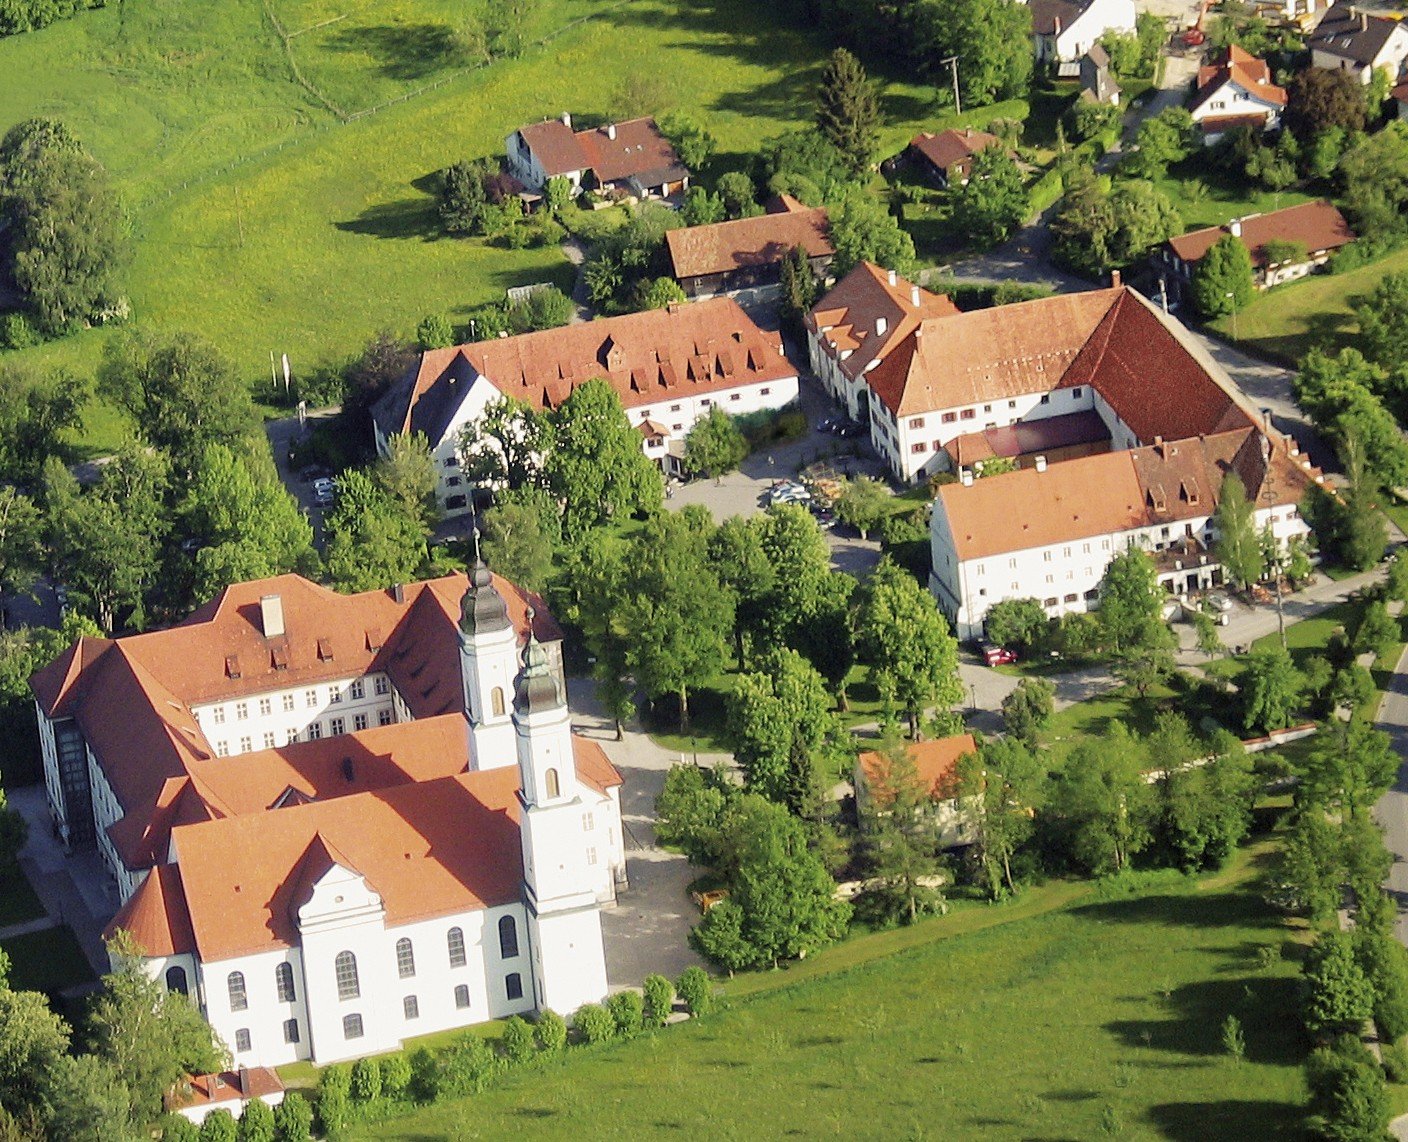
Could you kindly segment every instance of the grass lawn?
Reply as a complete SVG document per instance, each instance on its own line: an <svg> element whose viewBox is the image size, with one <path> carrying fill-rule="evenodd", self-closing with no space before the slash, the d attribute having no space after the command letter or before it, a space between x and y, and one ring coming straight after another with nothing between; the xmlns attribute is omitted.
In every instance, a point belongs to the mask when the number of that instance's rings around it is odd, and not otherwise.
<svg viewBox="0 0 1408 1142"><path fill-rule="evenodd" d="M113 175L131 216L137 254L127 282L138 324L198 330L230 352L253 386L263 384L270 350L287 351L296 371L344 356L381 327L408 333L427 312L455 317L519 284L547 280L569 285L573 274L558 248L514 251L439 236L428 176L459 158L502 153L504 135L520 124L568 110L582 123L601 122L620 105L627 81L660 111L689 109L717 136L721 150L715 166L740 165L763 139L809 123L811 99L828 47L819 33L782 23L772 9L742 0L541 0L530 34L563 33L517 59L469 69L452 40L463 8L453 0L399 0L348 7L325 0L131 0L0 42L0 66L13 80L0 88L0 129L40 112L65 119ZM937 124L931 88L881 80L890 143ZM97 330L13 356L40 365L90 372L112 332ZM94 448L111 447L122 428L115 415L100 411L90 418L87 437ZM1004 104L962 118L967 121L1018 111ZM350 122L343 118L403 96L410 98Z"/></svg>
<svg viewBox="0 0 1408 1142"><path fill-rule="evenodd" d="M1052 769L1058 767L1072 749L1086 742L1103 738L1117 721L1133 733L1147 735L1153 731L1158 713L1173 712L1186 716L1195 734L1205 734L1202 719L1209 717L1236 733L1240 728L1240 720L1234 697L1215 694L1209 688L1196 686L1191 680L1186 689L1160 685L1151 687L1146 697L1141 698L1133 688L1125 687L1078 702L1053 715L1041 735Z"/></svg>
<svg viewBox="0 0 1408 1142"><path fill-rule="evenodd" d="M44 909L29 883L22 873L17 871L11 876L0 876L0 928L36 919L44 915Z"/></svg>
<svg viewBox="0 0 1408 1142"><path fill-rule="evenodd" d="M1251 187L1243 181L1232 179L1209 165L1205 156L1196 155L1170 169L1166 176L1155 183L1158 189L1167 195L1178 212L1186 230L1222 225L1233 218L1292 206L1311 200L1312 196L1293 192L1272 192Z"/></svg>
<svg viewBox="0 0 1408 1142"><path fill-rule="evenodd" d="M796 965L796 970L743 977L727 985L728 1008L715 1016L612 1047L578 1051L541 1071L529 1070L480 1095L366 1129L359 1137L402 1140L505 1135L529 1127L535 1137L633 1137L666 1132L734 1139L788 1131L804 1136L991 1138L1280 1138L1297 1132L1303 1096L1296 1012L1297 938L1260 901L1249 878L1264 847L1222 875L1176 884L1159 894L1102 899L1087 886L1053 885L1028 894L1036 902L1051 892L1061 907L1021 915L1022 905L971 909L909 928L858 939ZM1244 1022L1247 1060L1235 1065L1220 1050L1220 1026L1230 1012Z"/></svg>
<svg viewBox="0 0 1408 1142"><path fill-rule="evenodd" d="M1318 346L1333 351L1352 345L1358 327L1351 308L1357 300L1370 294L1384 276L1408 270L1408 249L1400 249L1373 263L1342 274L1317 274L1263 293L1237 316L1237 339L1249 349L1294 366L1311 349ZM1231 318L1222 318L1212 325L1222 337L1233 340Z"/></svg>
<svg viewBox="0 0 1408 1142"><path fill-rule="evenodd" d="M95 978L90 966L70 928L61 926L5 940L0 945L10 959L9 985L16 990L32 990L55 992L74 985L88 982Z"/></svg>

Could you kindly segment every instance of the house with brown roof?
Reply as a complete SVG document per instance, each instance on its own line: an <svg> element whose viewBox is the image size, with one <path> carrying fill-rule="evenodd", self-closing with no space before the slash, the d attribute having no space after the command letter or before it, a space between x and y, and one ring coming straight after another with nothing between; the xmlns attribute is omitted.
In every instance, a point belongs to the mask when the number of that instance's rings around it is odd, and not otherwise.
<svg viewBox="0 0 1408 1142"><path fill-rule="evenodd" d="M1079 69L1081 92L1080 97L1083 101L1118 106L1122 90L1111 71L1111 62L1105 49L1097 42L1080 58Z"/></svg>
<svg viewBox="0 0 1408 1142"><path fill-rule="evenodd" d="M560 119L550 119L520 128L505 138L509 172L530 190L541 191L549 178L567 178L574 195L585 189L605 191L636 198L667 197L688 190L690 173L653 118L645 117L574 132L570 115L564 113Z"/></svg>
<svg viewBox="0 0 1408 1142"><path fill-rule="evenodd" d="M1073 78L1079 75L1079 61L1106 32L1133 33L1135 29L1136 11L1132 0L1026 0L1032 19L1033 48L1037 64L1051 69L1060 77Z"/></svg>
<svg viewBox="0 0 1408 1142"><path fill-rule="evenodd" d="M758 291L757 298L775 296L783 261L795 247L803 249L814 276L824 278L834 255L826 208L808 208L790 195L777 195L767 205L766 212L759 216L667 231L665 238L674 277L690 299L735 295L744 291Z"/></svg>
<svg viewBox="0 0 1408 1142"><path fill-rule="evenodd" d="M732 415L780 409L798 399L798 370L786 358L779 333L761 330L732 298L715 298L520 335L423 352L408 374L372 408L377 449L384 454L392 435L421 432L428 439L441 480L436 496L444 512L453 515L469 511L470 488L462 481L459 444L464 431L477 423L491 404L508 398L542 411L554 410L581 384L599 377L613 385L634 428L650 420L677 442L716 405ZM642 442L647 455L674 463L672 450L654 451L647 433Z"/></svg>
<svg viewBox="0 0 1408 1142"><path fill-rule="evenodd" d="M164 1103L168 1113L180 1115L198 1126L215 1110L224 1109L237 1119L242 1118L245 1109L252 1101L261 1101L272 1107L282 1104L286 1093L284 1084L273 1069L265 1067L242 1067L235 1071L189 1077L165 1096Z"/></svg>
<svg viewBox="0 0 1408 1142"><path fill-rule="evenodd" d="M561 663L561 631L540 600L477 564L471 572L345 597L292 574L233 586L176 627L118 639L83 638L32 677L50 814L67 849L98 851L123 901L106 930L130 932L152 977L196 1000L241 1073L306 1058L321 1063L395 1049L407 1038L551 1006L563 1012L604 997L607 985L599 912L626 878L617 772L597 744L573 736Z"/></svg>
<svg viewBox="0 0 1408 1142"><path fill-rule="evenodd" d="M977 743L969 732L920 742L906 742L903 747L913 768L913 774L930 803L925 815L932 826L937 847L948 848L971 842L970 821L958 794L958 763L963 757L977 752ZM864 751L859 754L854 767L853 782L858 808L863 812L870 809L886 812L893 803L898 775L891 774L895 764L884 752Z"/></svg>
<svg viewBox="0 0 1408 1142"><path fill-rule="evenodd" d="M1155 268L1166 270L1176 294L1189 282L1199 261L1220 239L1231 234L1249 250L1258 288L1264 289L1303 277L1326 262L1337 251L1357 238L1340 211L1328 201L1321 200L1232 220L1223 226L1202 228L1168 240L1154 257Z"/></svg>
<svg viewBox="0 0 1408 1142"><path fill-rule="evenodd" d="M968 182L974 158L978 153L990 147L1003 145L996 136L973 128L945 129L938 133L921 133L911 140L908 150L909 158L939 187L962 186Z"/></svg>
<svg viewBox="0 0 1408 1142"><path fill-rule="evenodd" d="M1348 71L1366 86L1370 84L1376 71L1386 71L1392 84L1398 82L1408 57L1408 32L1398 20L1363 11L1348 3L1337 3L1327 9L1306 40L1313 66L1333 70Z"/></svg>
<svg viewBox="0 0 1408 1142"><path fill-rule="evenodd" d="M1287 100L1287 91L1271 82L1270 69L1266 62L1253 56L1235 44L1220 52L1217 59L1199 69L1195 91L1189 106L1190 113L1201 130L1205 144L1217 143L1227 132L1246 125L1262 132L1278 129Z"/></svg>

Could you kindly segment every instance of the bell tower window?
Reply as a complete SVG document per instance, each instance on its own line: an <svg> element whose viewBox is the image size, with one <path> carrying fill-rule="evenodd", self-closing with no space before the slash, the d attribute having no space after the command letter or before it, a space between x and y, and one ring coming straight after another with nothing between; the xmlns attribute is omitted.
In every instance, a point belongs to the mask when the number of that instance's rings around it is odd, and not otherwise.
<svg viewBox="0 0 1408 1142"><path fill-rule="evenodd" d="M550 768L546 771L545 778L545 782L546 796L550 799L557 798L560 794L560 787L558 771L554 768Z"/></svg>

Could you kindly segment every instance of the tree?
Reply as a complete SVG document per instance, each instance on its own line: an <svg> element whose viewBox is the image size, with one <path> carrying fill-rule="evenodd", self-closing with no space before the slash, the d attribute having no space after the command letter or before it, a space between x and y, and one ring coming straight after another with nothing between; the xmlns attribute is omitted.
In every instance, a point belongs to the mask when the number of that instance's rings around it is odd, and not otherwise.
<svg viewBox="0 0 1408 1142"><path fill-rule="evenodd" d="M894 502L893 496L883 482L874 478L862 475L846 481L841 495L836 504L837 515L846 523L857 528L862 538L866 540L870 531L889 515Z"/></svg>
<svg viewBox="0 0 1408 1142"><path fill-rule="evenodd" d="M237 1142L237 1130L236 1121L228 1109L218 1108L209 1113L200 1125L198 1136L199 1142Z"/></svg>
<svg viewBox="0 0 1408 1142"><path fill-rule="evenodd" d="M1169 36L1167 26L1163 17L1152 11L1139 12L1136 18L1136 37L1140 53L1140 65L1145 73L1152 74L1157 60Z"/></svg>
<svg viewBox="0 0 1408 1142"><path fill-rule="evenodd" d="M1284 131L1274 146L1264 141L1251 149L1245 164L1245 174L1248 179L1276 192L1285 191L1299 179L1300 146L1294 135ZM1268 262L1276 261L1269 252L1265 255Z"/></svg>
<svg viewBox="0 0 1408 1142"><path fill-rule="evenodd" d="M1303 806L1292 818L1272 876L1273 899L1287 910L1304 914L1317 924L1334 915L1340 902L1345 874L1341 839L1318 805Z"/></svg>
<svg viewBox="0 0 1408 1142"><path fill-rule="evenodd" d="M731 796L735 790L717 770L705 769L696 764L682 764L673 767L667 772L662 790L655 802L656 836L661 843L681 848L692 863L703 865L715 864L719 848L719 830Z"/></svg>
<svg viewBox="0 0 1408 1142"><path fill-rule="evenodd" d="M501 494L493 505L483 513L483 550L487 562L508 579L536 592L546 587L552 568L555 549L561 538L556 505L548 494L538 489L526 488Z"/></svg>
<svg viewBox="0 0 1408 1142"><path fill-rule="evenodd" d="M1393 783L1397 775L1398 761L1387 736L1361 717L1345 722L1336 719L1329 724L1305 763L1298 797L1306 804L1317 806L1328 812L1338 811L1344 820L1364 814Z"/></svg>
<svg viewBox="0 0 1408 1142"><path fill-rule="evenodd" d="M1322 1047L1311 1053L1306 1063L1306 1078L1310 1093L1308 1126L1314 1135L1330 1142L1368 1142L1386 1137L1390 1115L1390 1103L1382 1069L1355 1034L1341 1035L1329 1048Z"/></svg>
<svg viewBox="0 0 1408 1142"><path fill-rule="evenodd" d="M1235 1015L1229 1014L1223 1021L1221 1033L1221 1038L1224 1051L1236 1063L1240 1063L1245 1055L1245 1038L1241 1022Z"/></svg>
<svg viewBox="0 0 1408 1142"><path fill-rule="evenodd" d="M130 1090L134 1110L140 1119L153 1120L161 1111L162 1095L185 1074L214 1074L225 1064L226 1056L201 1014L183 994L172 993L142 970L142 951L126 932L121 931L108 943L115 970L103 977L102 987L91 1008L88 1021L94 1052L112 1064L118 1077Z"/></svg>
<svg viewBox="0 0 1408 1142"><path fill-rule="evenodd" d="M663 116L659 121L660 130L670 141L683 164L693 171L698 171L706 165L717 150L717 142L713 135L689 115L676 111Z"/></svg>
<svg viewBox="0 0 1408 1142"><path fill-rule="evenodd" d="M1006 732L1033 750L1038 746L1037 732L1046 724L1054 710L1054 685L1045 679L1037 678L1023 679L1002 701L1001 710Z"/></svg>
<svg viewBox="0 0 1408 1142"><path fill-rule="evenodd" d="M1408 359L1408 292L1408 273L1397 273L1384 276L1370 295L1353 307L1360 328L1354 343L1369 361L1387 367L1399 365Z"/></svg>
<svg viewBox="0 0 1408 1142"><path fill-rule="evenodd" d="M962 233L981 247L994 246L1004 241L1022 225L1029 211L1029 200L1021 172L1003 146L990 146L974 155L969 180L953 194L953 224Z"/></svg>
<svg viewBox="0 0 1408 1142"><path fill-rule="evenodd" d="M1136 132L1136 151L1125 161L1137 177L1153 180L1163 177L1169 166L1186 158L1195 142L1195 129L1190 113L1185 109L1174 105L1143 121Z"/></svg>
<svg viewBox="0 0 1408 1142"><path fill-rule="evenodd" d="M297 1091L291 1091L286 1094L284 1099L274 1110L276 1136L277 1142L309 1142L313 1120L313 1112L304 1096Z"/></svg>
<svg viewBox="0 0 1408 1142"><path fill-rule="evenodd" d="M47 1137L74 1142L132 1142L141 1135L135 1129L129 1092L108 1062L93 1055L65 1056L59 1057L45 1077Z"/></svg>
<svg viewBox="0 0 1408 1142"><path fill-rule="evenodd" d="M1323 1041L1343 1033L1356 1034L1372 1014L1373 990L1356 957L1353 936L1347 932L1327 931L1321 933L1307 955L1304 968L1306 987L1303 1016L1307 1030L1312 1036Z"/></svg>
<svg viewBox="0 0 1408 1142"><path fill-rule="evenodd" d="M35 322L46 332L55 336L117 305L115 279L130 254L119 205L105 170L56 122L31 119L12 128L0 142L0 215L9 224L0 269L18 287Z"/></svg>
<svg viewBox="0 0 1408 1142"><path fill-rule="evenodd" d="M840 730L830 712L831 702L822 678L805 658L790 649L771 650L758 661L758 672L741 675L729 697L726 726L731 747L750 790L787 805L795 812L801 812L818 795L820 782L818 761L831 735Z"/></svg>
<svg viewBox="0 0 1408 1142"><path fill-rule="evenodd" d="M896 703L908 716L912 736L918 736L920 718L927 708L935 705L942 715L962 699L962 688L957 676L957 643L931 594L886 556L866 584L858 622L858 642L882 696Z"/></svg>
<svg viewBox="0 0 1408 1142"><path fill-rule="evenodd" d="M1254 782L1247 754L1233 735L1227 733L1211 758L1206 758L1206 747L1194 737L1185 719L1178 715L1161 714L1146 744L1150 762L1158 776L1159 801L1154 832L1164 860L1188 872L1224 864L1248 831Z"/></svg>
<svg viewBox="0 0 1408 1142"><path fill-rule="evenodd" d="M606 1008L615 1023L617 1036L621 1038L630 1038L640 1033L644 1024L644 1013L642 994L633 990L624 990L613 994L606 1001Z"/></svg>
<svg viewBox="0 0 1408 1142"><path fill-rule="evenodd" d="M374 482L408 517L417 519L427 530L438 520L438 512L435 502L435 490L438 485L437 466L426 436L421 433L398 433L389 437L386 444L387 452L377 460L371 471Z"/></svg>
<svg viewBox="0 0 1408 1142"><path fill-rule="evenodd" d="M552 445L543 462L548 485L563 504L563 534L570 539L607 520L657 510L663 501L663 484L659 469L642 453L639 433L630 425L615 389L604 379L593 379L575 388L551 417Z"/></svg>
<svg viewBox="0 0 1408 1142"><path fill-rule="evenodd" d="M819 131L843 156L853 176L858 178L869 170L878 141L881 117L878 97L861 64L850 52L838 47L832 54L824 71L817 93L816 121Z"/></svg>
<svg viewBox="0 0 1408 1142"><path fill-rule="evenodd" d="M1116 652L1112 672L1124 683L1135 688L1141 698L1146 697L1151 688L1174 673L1177 641L1170 628L1161 622L1150 622L1140 635Z"/></svg>
<svg viewBox="0 0 1408 1142"><path fill-rule="evenodd" d="M1402 212L1408 200L1408 123L1395 120L1376 133L1359 139L1343 156L1340 163L1340 175L1345 188L1344 203L1360 234L1394 235L1403 233L1404 223Z"/></svg>
<svg viewBox="0 0 1408 1142"><path fill-rule="evenodd" d="M645 1019L650 1026L657 1027L664 1026L673 1010L676 989L674 985L666 976L652 973L645 978L643 988L645 1007Z"/></svg>
<svg viewBox="0 0 1408 1142"><path fill-rule="evenodd" d="M187 333L168 334L128 334L109 342L99 374L100 392L130 415L143 441L171 456L177 476L190 478L206 445L232 445L254 430L255 416L248 389L227 357L203 338Z"/></svg>
<svg viewBox="0 0 1408 1142"><path fill-rule="evenodd" d="M1132 78L1140 72L1144 55L1139 37L1131 33L1115 31L1108 31L1099 38L1099 43L1109 58L1111 69L1118 78Z"/></svg>
<svg viewBox="0 0 1408 1142"><path fill-rule="evenodd" d="M1153 627L1162 625L1160 618L1165 595L1158 583L1156 570L1149 554L1138 548L1130 548L1114 558L1107 567L1100 585L1100 605L1098 615L1104 639L1117 653L1150 638Z"/></svg>
<svg viewBox="0 0 1408 1142"><path fill-rule="evenodd" d="M1333 358L1316 349L1306 355L1292 385L1298 402L1312 420L1339 444L1348 469L1350 459L1348 448L1359 448L1359 460L1379 485L1395 487L1408 480L1408 448L1395 419L1376 394L1385 388L1383 370L1365 359L1357 349L1345 348Z"/></svg>
<svg viewBox="0 0 1408 1142"><path fill-rule="evenodd" d="M897 221L874 196L858 191L846 193L839 211L832 214L832 241L836 252L832 271L841 278L863 260L904 273L913 262L915 254L912 237L899 226Z"/></svg>
<svg viewBox="0 0 1408 1142"><path fill-rule="evenodd" d="M4 1106L16 1115L29 1110L41 1116L45 1111L45 1099L49 1094L47 1078L66 1056L69 1043L69 1029L66 1023L52 1011L45 996L37 992L12 990L0 977L0 1090L4 1091Z"/></svg>
<svg viewBox="0 0 1408 1142"><path fill-rule="evenodd" d="M1252 506L1248 500L1245 486L1240 476L1235 471L1230 471L1223 477L1214 518L1216 536L1215 555L1227 572L1229 579L1245 588L1261 578L1262 561L1256 533Z"/></svg>
<svg viewBox="0 0 1408 1142"><path fill-rule="evenodd" d="M1029 749L1013 737L983 742L980 752L960 758L957 770L959 800L972 824L975 848L987 877L989 890L995 899L1003 889L1014 893L1013 859L1034 833L1034 815L1043 803L1047 778L1046 769Z"/></svg>
<svg viewBox="0 0 1408 1142"><path fill-rule="evenodd" d="M505 1022L501 1038L501 1045L508 1060L515 1065L523 1064L533 1057L536 1051L533 1028L521 1017L515 1015Z"/></svg>
<svg viewBox="0 0 1408 1142"><path fill-rule="evenodd" d="M1193 612L1192 617L1198 650L1210 660L1226 651L1217 630L1217 625L1212 615L1200 609Z"/></svg>
<svg viewBox="0 0 1408 1142"><path fill-rule="evenodd" d="M1024 4L1005 0L957 0L947 5L921 5L905 11L901 36L905 51L913 53L915 65L946 94L951 71L941 60L956 55L961 96L964 107L979 106L1003 99L1025 97L1033 70L1033 56L1030 50L1032 30L1030 10ZM874 30L868 26L862 34L871 37Z"/></svg>
<svg viewBox="0 0 1408 1142"><path fill-rule="evenodd" d="M793 246L782 260L780 271L780 287L781 291L780 312L784 328L800 340L804 332L804 320L817 301L818 291L817 279L804 248L800 246Z"/></svg>
<svg viewBox="0 0 1408 1142"><path fill-rule="evenodd" d="M416 339L422 350L430 350L442 348L455 344L455 331L449 319L445 314L436 313L425 316L417 326Z"/></svg>
<svg viewBox="0 0 1408 1142"><path fill-rule="evenodd" d="M710 192L705 188L696 184L691 186L685 194L680 213L686 227L695 227L721 222L726 218L727 212L723 199L717 194Z"/></svg>
<svg viewBox="0 0 1408 1142"><path fill-rule="evenodd" d="M1301 696L1303 679L1285 650L1278 646L1254 649L1241 683L1244 700L1244 724L1247 729L1259 727L1267 731L1283 728L1291 724Z"/></svg>
<svg viewBox="0 0 1408 1142"><path fill-rule="evenodd" d="M465 479L474 484L486 487L516 489L532 486L544 486L540 458L548 450L551 428L548 418L524 403L508 397L502 397L488 402L479 418L462 428L457 446Z"/></svg>
<svg viewBox="0 0 1408 1142"><path fill-rule="evenodd" d="M28 589L43 566L43 520L39 509L30 498L9 485L0 485L0 591L11 593Z"/></svg>
<svg viewBox="0 0 1408 1142"><path fill-rule="evenodd" d="M1150 841L1153 794L1141 771L1143 751L1121 723L1115 722L1103 742L1079 745L1053 775L1043 816L1060 839L1061 848L1073 865L1094 876L1122 870Z"/></svg>
<svg viewBox="0 0 1408 1142"><path fill-rule="evenodd" d="M38 484L45 462L51 457L68 458L67 436L82 428L82 412L91 395L89 382L63 372L42 376L17 365L0 366L0 478L14 484L31 487Z"/></svg>
<svg viewBox="0 0 1408 1142"><path fill-rule="evenodd" d="M683 972L676 984L676 989L689 1014L693 1017L707 1014L712 1007L713 995L712 983L706 973L700 967L689 967Z"/></svg>
<svg viewBox="0 0 1408 1142"><path fill-rule="evenodd" d="M728 218L735 219L758 213L756 185L748 174L742 171L728 171L720 176L716 184L716 190L724 205Z"/></svg>
<svg viewBox="0 0 1408 1142"><path fill-rule="evenodd" d="M538 1015L534 1030L538 1045L544 1053L553 1054L560 1052L567 1044L567 1028L565 1020L551 1009L544 1009Z"/></svg>
<svg viewBox="0 0 1408 1142"><path fill-rule="evenodd" d="M363 1058L353 1062L350 1074L349 1094L357 1102L372 1102L381 1096L381 1075L379 1061L374 1058Z"/></svg>
<svg viewBox="0 0 1408 1142"><path fill-rule="evenodd" d="M616 1023L606 1008L598 1004L586 1004L579 1008L573 1016L573 1024L587 1042L594 1045L610 1041L616 1034Z"/></svg>
<svg viewBox="0 0 1408 1142"><path fill-rule="evenodd" d="M989 608L984 619L984 627L987 638L996 645L1027 653L1043 639L1050 624L1049 619L1039 600L1032 598L1006 599Z"/></svg>
<svg viewBox="0 0 1408 1142"><path fill-rule="evenodd" d="M483 234L493 209L485 189L485 178L493 172L487 160L458 161L440 173L439 212L442 224L447 233L461 235Z"/></svg>
<svg viewBox="0 0 1408 1142"><path fill-rule="evenodd" d="M324 568L337 589L352 592L389 588L395 584L413 581L426 556L426 533L420 520L406 511L365 472L351 469L336 478L337 501L326 517L328 536Z"/></svg>
<svg viewBox="0 0 1408 1142"><path fill-rule="evenodd" d="M1352 647L1356 653L1372 652L1377 658L1383 656L1397 642L1399 635L1398 623L1389 616L1385 602L1376 599L1368 605L1360 615L1351 636Z"/></svg>
<svg viewBox="0 0 1408 1142"><path fill-rule="evenodd" d="M892 733L881 743L877 764L868 768L866 779L870 794L861 821L867 872L880 885L869 895L880 902L888 918L913 923L921 913L941 907L944 898L932 884L938 871L937 832L932 817L931 792L920 778L912 752Z"/></svg>
<svg viewBox="0 0 1408 1142"><path fill-rule="evenodd" d="M245 1107L238 1124L238 1142L275 1142L275 1123L273 1109L263 1100L251 1100Z"/></svg>
<svg viewBox="0 0 1408 1142"><path fill-rule="evenodd" d="M718 405L713 405L706 417L696 422L687 435L685 443L685 461L691 470L713 477L717 483L723 474L734 469L749 453L748 443L734 420Z"/></svg>
<svg viewBox="0 0 1408 1142"><path fill-rule="evenodd" d="M1083 142L1097 137L1117 127L1121 119L1121 113L1119 108L1108 103L1091 100L1080 99L1073 104L1068 114L1074 137L1077 142Z"/></svg>
<svg viewBox="0 0 1408 1142"><path fill-rule="evenodd" d="M1196 264L1192 282L1193 296L1200 313L1207 317L1215 317L1244 310L1255 296L1256 290L1250 253L1240 239L1230 234L1219 239Z"/></svg>
<svg viewBox="0 0 1408 1142"><path fill-rule="evenodd" d="M1170 200L1151 183L1143 180L1121 180L1111 190L1084 168L1073 167L1062 171L1066 192L1052 217L1053 256L1061 263L1092 278L1102 276L1113 268L1131 265L1169 237L1182 232L1183 225Z"/></svg>
<svg viewBox="0 0 1408 1142"><path fill-rule="evenodd" d="M1348 483L1341 487L1334 514L1335 520L1333 540L1343 563L1356 570L1364 570L1376 564L1383 556L1387 542L1386 520L1378 509L1379 486L1375 474L1367 459L1368 454L1357 432L1348 427L1341 441L1341 451Z"/></svg>
<svg viewBox="0 0 1408 1142"><path fill-rule="evenodd" d="M1304 142L1331 128L1350 134L1363 131L1366 123L1366 105L1363 90L1356 77L1346 72L1323 68L1308 67L1295 72L1287 88L1286 126Z"/></svg>

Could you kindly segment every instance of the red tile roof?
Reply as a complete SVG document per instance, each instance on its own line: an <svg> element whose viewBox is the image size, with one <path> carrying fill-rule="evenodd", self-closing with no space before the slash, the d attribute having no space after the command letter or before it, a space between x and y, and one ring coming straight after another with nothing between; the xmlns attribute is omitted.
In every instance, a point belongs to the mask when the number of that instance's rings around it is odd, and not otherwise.
<svg viewBox="0 0 1408 1142"><path fill-rule="evenodd" d="M965 162L984 149L1002 143L996 136L973 128L948 129L938 133L921 133L911 140L910 147L921 154L938 169L947 172L957 165Z"/></svg>
<svg viewBox="0 0 1408 1142"><path fill-rule="evenodd" d="M255 1067L209 1075L191 1076L182 1087L168 1095L165 1100L166 1109L173 1111L190 1107L238 1100L245 1101L281 1093L286 1089L274 1069Z"/></svg>
<svg viewBox="0 0 1408 1142"><path fill-rule="evenodd" d="M1336 207L1324 199L1240 219L1240 240L1251 254L1254 265L1264 269L1268 263L1264 248L1268 242L1280 240L1302 243L1309 252L1338 249L1355 240L1356 236ZM1190 265L1200 260L1215 243L1231 232L1230 223L1225 226L1202 228L1168 240L1167 244L1178 257Z"/></svg>
<svg viewBox="0 0 1408 1142"><path fill-rule="evenodd" d="M187 906L179 868L173 864L163 864L152 868L137 889L104 929L104 939L110 939L120 929L128 931L144 953L152 958L190 953L195 950L195 939Z"/></svg>
<svg viewBox="0 0 1408 1142"><path fill-rule="evenodd" d="M1250 95L1277 108L1285 108L1287 101L1287 91L1271 82L1270 68L1264 61L1251 55L1237 45L1231 45L1218 59L1200 68L1197 79L1196 90L1190 108L1195 111L1228 83L1235 84ZM1223 118L1246 118L1246 115Z"/></svg>
<svg viewBox="0 0 1408 1142"><path fill-rule="evenodd" d="M660 131L653 118L643 117L608 126L575 132L560 120L548 120L520 128L520 133L548 177L589 170L604 184L641 176L648 185L683 179L687 173L672 145Z"/></svg>
<svg viewBox="0 0 1408 1142"><path fill-rule="evenodd" d="M905 749L915 766L918 778L933 800L948 800L955 796L956 769L958 761L964 756L978 751L975 739L970 733L914 743L907 743ZM889 759L881 752L869 751L859 754L858 765L873 798L877 791L877 785L883 788L888 778L890 767Z"/></svg>
<svg viewBox="0 0 1408 1142"><path fill-rule="evenodd" d="M798 207L753 217L668 231L665 236L675 275L679 279L725 273L747 267L768 266L778 263L795 247L801 246L809 258L828 257L835 253L829 235L828 215L824 208Z"/></svg>

